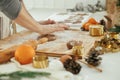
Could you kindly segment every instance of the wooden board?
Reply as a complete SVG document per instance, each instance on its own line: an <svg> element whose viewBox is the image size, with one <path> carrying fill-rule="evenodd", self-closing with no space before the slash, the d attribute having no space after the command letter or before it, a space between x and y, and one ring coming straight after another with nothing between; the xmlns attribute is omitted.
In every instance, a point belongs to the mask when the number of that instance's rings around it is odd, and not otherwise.
<svg viewBox="0 0 120 80"><path fill-rule="evenodd" d="M18 33L4 39L0 40L0 48L4 50L4 49L12 47L12 46L21 44L26 41L29 40L36 40L38 36L41 36L39 34L29 31L23 31L19 33Z"/></svg>
<svg viewBox="0 0 120 80"><path fill-rule="evenodd" d="M91 17L92 13L87 13L89 12L85 13L87 12L67 12L63 13L56 13L52 15L47 18L48 19L54 20L59 23L64 23L70 26L71 27L78 27L82 26L84 22L85 22Z"/></svg>
<svg viewBox="0 0 120 80"><path fill-rule="evenodd" d="M68 50L66 44L67 42L71 40L75 40L82 41L83 43L84 50L84 54L87 54L90 49L94 44L95 41L100 39L100 37L93 37L89 36L89 32L80 31L78 30L79 31L65 30L67 31L62 31L54 33L56 35L57 39L54 41L47 42L43 44L39 44L37 48L38 51L53 52L53 53L56 52L61 54L63 53L70 54L71 52L71 50ZM35 40L39 37L37 36L41 36L39 34L29 31L24 31L20 33L19 33L5 39L0 41L0 48L4 49L3 50L7 48L9 48L15 45L18 45L24 42L25 41L34 39L32 40Z"/></svg>

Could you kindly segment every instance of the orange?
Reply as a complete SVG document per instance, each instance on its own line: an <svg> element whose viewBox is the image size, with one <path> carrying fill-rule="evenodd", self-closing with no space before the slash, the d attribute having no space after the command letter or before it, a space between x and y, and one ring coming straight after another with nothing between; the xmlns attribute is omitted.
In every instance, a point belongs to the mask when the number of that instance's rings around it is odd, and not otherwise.
<svg viewBox="0 0 120 80"><path fill-rule="evenodd" d="M98 22L93 18L91 18L87 21L90 23L94 24L98 24Z"/></svg>
<svg viewBox="0 0 120 80"><path fill-rule="evenodd" d="M92 25L98 24L98 22L93 18L91 18L88 20L89 21L83 24L83 28L87 31L89 31L89 26Z"/></svg>
<svg viewBox="0 0 120 80"><path fill-rule="evenodd" d="M86 26L87 22L85 22L82 27L85 29L85 24Z"/></svg>
<svg viewBox="0 0 120 80"><path fill-rule="evenodd" d="M84 26L85 30L88 31L89 31L89 26L92 25L91 23L87 22Z"/></svg>
<svg viewBox="0 0 120 80"><path fill-rule="evenodd" d="M19 46L18 47L15 52L15 59L19 62L21 63L19 64L27 64L31 63L33 58L35 55L35 51L32 47L32 46L24 44L23 44Z"/></svg>

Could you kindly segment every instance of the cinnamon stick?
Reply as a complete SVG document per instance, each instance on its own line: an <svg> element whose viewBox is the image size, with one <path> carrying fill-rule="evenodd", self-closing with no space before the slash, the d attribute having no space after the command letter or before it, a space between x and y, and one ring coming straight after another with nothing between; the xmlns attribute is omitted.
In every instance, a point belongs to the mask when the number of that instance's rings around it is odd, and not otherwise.
<svg viewBox="0 0 120 80"><path fill-rule="evenodd" d="M36 55L44 54L51 57L60 57L67 54L62 53L59 53L47 52L36 51ZM73 54L69 54L67 55L71 55Z"/></svg>
<svg viewBox="0 0 120 80"><path fill-rule="evenodd" d="M96 67L86 63L87 62L85 62L81 60L78 60L82 63L85 64L89 67L94 69L100 72L102 72L102 69L100 69Z"/></svg>

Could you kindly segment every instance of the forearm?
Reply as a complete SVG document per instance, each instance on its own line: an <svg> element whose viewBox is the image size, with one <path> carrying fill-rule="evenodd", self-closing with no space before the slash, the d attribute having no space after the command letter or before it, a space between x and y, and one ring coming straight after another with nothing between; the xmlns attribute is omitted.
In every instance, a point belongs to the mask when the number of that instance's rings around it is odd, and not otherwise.
<svg viewBox="0 0 120 80"><path fill-rule="evenodd" d="M27 11L23 3L22 3L18 0L3 0L1 1L0 2L0 10L7 16L11 19L13 20L18 24L32 31L42 34L48 34L56 31L60 31L65 29L69 27L65 25L57 25L59 24L53 25L40 25L36 20L31 17L31 16Z"/></svg>
<svg viewBox="0 0 120 80"><path fill-rule="evenodd" d="M24 0L20 0L21 3L27 14L33 18L27 10L25 5L23 1ZM39 24L45 25L45 21L39 21ZM38 22L38 21L37 20L37 22Z"/></svg>
<svg viewBox="0 0 120 80"><path fill-rule="evenodd" d="M28 29L38 33L42 34L43 30L42 32L42 25L38 25L40 24L38 23L29 15L28 14L25 8L24 8L22 5L21 10L18 16L14 21L18 24Z"/></svg>
<svg viewBox="0 0 120 80"><path fill-rule="evenodd" d="M65 30L63 29L66 28L66 26L62 25L41 25L36 21L29 15L28 14L25 8L25 7L22 6L20 12L18 16L14 21L18 24L32 31L36 32L40 34L47 34L57 31ZM59 27L60 26L62 27Z"/></svg>
<svg viewBox="0 0 120 80"><path fill-rule="evenodd" d="M57 23L53 20L48 19L48 20L37 21L39 24L44 25L50 24L54 24ZM23 1L24 0L20 0L21 3L24 9L26 10L27 14L33 18L27 10L25 5Z"/></svg>
<svg viewBox="0 0 120 80"><path fill-rule="evenodd" d="M27 13L28 15L32 17L29 12L28 12L24 3L23 0L20 0L21 3L23 7Z"/></svg>

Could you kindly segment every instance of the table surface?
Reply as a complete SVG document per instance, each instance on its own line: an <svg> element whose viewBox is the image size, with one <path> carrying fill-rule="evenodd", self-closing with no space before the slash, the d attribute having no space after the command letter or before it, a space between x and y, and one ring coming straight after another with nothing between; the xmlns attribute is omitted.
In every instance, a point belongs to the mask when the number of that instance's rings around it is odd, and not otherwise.
<svg viewBox="0 0 120 80"><path fill-rule="evenodd" d="M120 65L120 52L116 53L107 53L101 56L102 58L102 62L100 66L98 67L100 68L104 71L103 72L99 72L94 69L90 68L87 66L81 63L80 63L82 66L81 72L77 75L80 77L82 77L82 79L77 79L80 80L99 80L97 79L102 80L119 80L120 78L119 73L120 75L120 69L119 71ZM15 71L20 69L16 64L16 63L11 62L7 64L1 64L0 67L0 73L10 72ZM19 42L22 38L23 40L24 38L23 43L25 39L26 40L28 40L28 37L24 37L20 38L20 36L17 40L17 38L14 38L13 42L11 39L8 41L12 43L13 43L14 46L14 41L15 42ZM57 74L56 75L58 74L59 76L56 77L58 78L57 80L61 80L61 78L59 78L64 73L65 75L67 71L63 70L63 66L62 68L63 72L58 72L62 70L58 70ZM32 39L33 38L32 36L34 35L34 38L38 38L36 37L39 35L34 33L30 35L29 34L29 39ZM46 46L43 45L49 45L49 43L44 43L46 44L41 44L37 47L41 48ZM54 67L53 71L60 66L58 66L56 61L53 66L54 66L53 69ZM62 38L63 42L62 40L63 43L64 41L63 37L64 38L66 36L62 34L64 33L62 32L61 34L63 35L59 35L59 38ZM26 68L30 70L32 66L31 65L27 66L29 65L25 65L24 68ZM9 46L9 47L11 46L10 43L8 43L8 46L7 46L7 42L6 44L4 43L6 45L1 44L3 45L0 46L7 47ZM75 80L73 79L66 79L62 78L62 80ZM51 80L55 80L57 79L52 78ZM54 49L49 49L52 51L54 51ZM70 31L66 31L67 34ZM67 39L71 39L69 36ZM59 42L59 39L58 41L56 40L55 42ZM49 42L53 44L55 43L53 42ZM86 43L86 41L83 42ZM54 58L51 59L54 60ZM58 61L60 60L55 60ZM44 80L43 77L42 79ZM2 43L2 41L0 42ZM56 47L55 49L57 49ZM57 68L56 66L57 64ZM90 36L89 37L90 39Z"/></svg>
<svg viewBox="0 0 120 80"><path fill-rule="evenodd" d="M100 68L104 71L103 72L99 72L94 69L90 68L85 65L81 63L82 67L81 72L77 75L83 78L81 79L77 79L80 80L120 80L120 75L119 77L120 72L119 67L120 69L120 63L119 65L120 61L120 52L118 53L109 53L102 55L102 60L103 58L101 65L98 67ZM0 65L0 73L11 72L18 70L20 69L16 66L16 64L12 62L11 62L7 64ZM58 78L59 77L66 72L61 72L61 74L59 73L60 69L57 74L56 72L56 75L59 74ZM57 64L55 63L54 62L53 72L55 68L56 70L56 67L60 67L55 65ZM25 68L26 66L26 68L29 67L27 65L23 67ZM54 80L54 78L50 79L53 80ZM70 80L72 79L68 79L66 80ZM63 80L65 80L64 77ZM60 80L62 79L57 79Z"/></svg>
<svg viewBox="0 0 120 80"><path fill-rule="evenodd" d="M82 66L81 72L77 75L81 77L81 79L79 78L78 80L120 80L120 69L119 71L120 65L120 52L115 52L117 53L107 53L101 56L102 57L102 61L100 66L98 67L100 68L104 71L103 72L99 72L94 69L90 68L87 66L81 63L80 63ZM17 67L16 63L12 62L9 63L0 65L0 73L11 72L18 70L19 70L18 65ZM65 71L59 73L59 70L57 74L60 74L56 76L58 76L58 77L62 76L63 73L67 73L65 72L67 71L63 72ZM61 80L61 78L57 79L53 79L55 78L51 79L52 80ZM62 79L65 80L75 80L77 79ZM42 80L51 80L49 79L41 78L43 79ZM50 59L54 60L54 58L52 58ZM54 68L55 70L58 66ZM57 58L56 61L59 61ZM56 64L58 63L54 63ZM53 65L55 66L57 65ZM74 74L73 76L75 76ZM40 80L42 79L38 79Z"/></svg>

